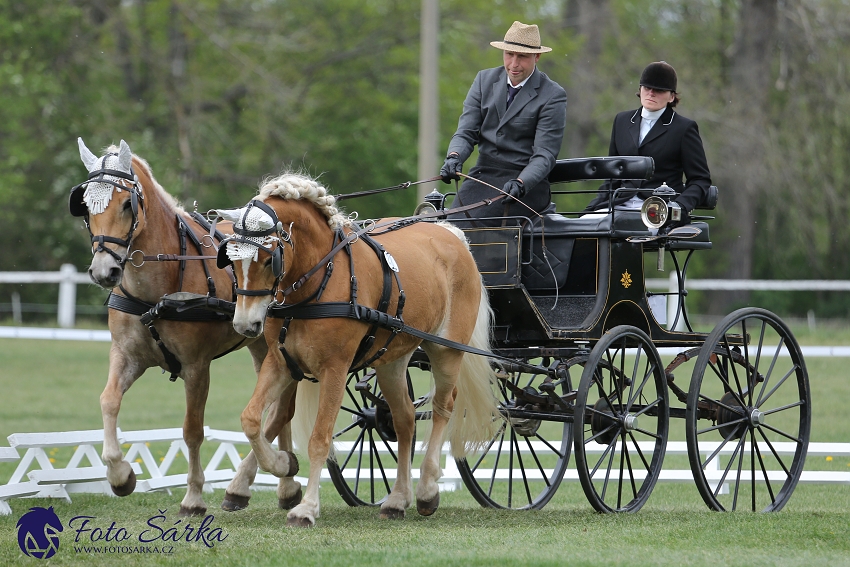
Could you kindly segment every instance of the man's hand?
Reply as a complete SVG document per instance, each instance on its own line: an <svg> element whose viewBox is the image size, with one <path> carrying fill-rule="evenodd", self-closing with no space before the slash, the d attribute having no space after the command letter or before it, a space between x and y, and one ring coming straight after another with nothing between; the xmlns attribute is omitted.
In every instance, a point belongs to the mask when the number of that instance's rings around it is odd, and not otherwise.
<svg viewBox="0 0 850 567"><path fill-rule="evenodd" d="M514 179L507 182L503 187L503 191L509 195L507 200L518 199L524 196L525 192L525 188L523 182L519 179Z"/></svg>
<svg viewBox="0 0 850 567"><path fill-rule="evenodd" d="M452 180L460 180L458 174L462 169L463 163L457 154L451 154L446 159L440 171L440 175L443 182L447 184L450 184Z"/></svg>

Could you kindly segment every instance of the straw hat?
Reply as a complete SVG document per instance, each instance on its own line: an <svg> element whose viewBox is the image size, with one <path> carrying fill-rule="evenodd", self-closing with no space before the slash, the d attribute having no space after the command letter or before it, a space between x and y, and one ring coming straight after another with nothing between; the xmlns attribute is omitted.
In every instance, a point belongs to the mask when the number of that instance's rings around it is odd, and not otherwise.
<svg viewBox="0 0 850 567"><path fill-rule="evenodd" d="M503 41L495 41L490 43L490 45L500 50L522 53L541 53L550 52L551 48L541 45L539 30L537 25L527 25L516 20L506 33Z"/></svg>

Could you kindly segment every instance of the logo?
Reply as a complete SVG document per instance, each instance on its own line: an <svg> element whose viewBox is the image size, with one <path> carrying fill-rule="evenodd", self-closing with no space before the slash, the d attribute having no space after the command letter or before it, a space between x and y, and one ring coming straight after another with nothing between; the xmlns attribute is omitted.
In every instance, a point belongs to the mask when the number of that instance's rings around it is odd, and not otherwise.
<svg viewBox="0 0 850 567"><path fill-rule="evenodd" d="M624 288L626 288L630 287L632 283L632 279L630 274L629 273L627 269L623 274L620 281Z"/></svg>
<svg viewBox="0 0 850 567"><path fill-rule="evenodd" d="M59 547L60 542L58 533L63 531L63 526L52 506L48 508L34 507L20 518L17 524L17 533L19 546L23 553L30 557L38 559L48 559L55 555Z"/></svg>

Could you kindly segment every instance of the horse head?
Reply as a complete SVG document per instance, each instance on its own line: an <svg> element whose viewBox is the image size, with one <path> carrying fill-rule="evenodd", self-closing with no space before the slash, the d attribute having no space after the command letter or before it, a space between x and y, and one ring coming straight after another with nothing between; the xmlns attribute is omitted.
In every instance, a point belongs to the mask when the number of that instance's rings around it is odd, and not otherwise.
<svg viewBox="0 0 850 567"><path fill-rule="evenodd" d="M253 199L243 209L215 210L223 219L233 222L234 235L222 242L218 252L217 264L220 269L232 264L237 283L237 300L233 323L234 328L238 333L252 338L262 335L267 308L273 300L279 284L285 272L283 243L292 244L291 237L277 217L277 213L262 201Z"/></svg>
<svg viewBox="0 0 850 567"><path fill-rule="evenodd" d="M83 217L91 235L93 259L88 271L93 282L105 288L113 288L122 281L124 266L130 253L130 245L134 237L144 226L143 195L139 180L132 167L133 155L125 141L121 140L119 147L111 146L103 156L97 158L85 145L81 137L77 139L81 158L88 171L88 180L71 189L69 205L71 215Z"/></svg>

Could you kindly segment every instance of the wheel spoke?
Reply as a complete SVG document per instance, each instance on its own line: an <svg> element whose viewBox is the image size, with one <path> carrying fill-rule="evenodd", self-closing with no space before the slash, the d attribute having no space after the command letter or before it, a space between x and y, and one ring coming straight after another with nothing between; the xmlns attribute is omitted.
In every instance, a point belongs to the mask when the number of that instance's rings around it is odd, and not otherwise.
<svg viewBox="0 0 850 567"><path fill-rule="evenodd" d="M796 373L800 368L795 364L771 390L764 398L759 401L758 408L765 403L782 385L792 374Z"/></svg>
<svg viewBox="0 0 850 567"><path fill-rule="evenodd" d="M334 440L338 438L342 435L346 433L356 427L360 427L360 423L354 422L348 426L333 435Z"/></svg>
<svg viewBox="0 0 850 567"><path fill-rule="evenodd" d="M543 467L543 466L534 450L528 437L526 437L525 440L529 450L536 465L547 487L550 486L549 478L547 476Z"/></svg>
<svg viewBox="0 0 850 567"><path fill-rule="evenodd" d="M753 447L758 458L759 463L768 492L771 500L771 504L775 503L775 498L771 483L757 442L755 440L755 436L751 431L751 447ZM755 485L752 490L755 492Z"/></svg>
<svg viewBox="0 0 850 567"><path fill-rule="evenodd" d="M789 409L796 407L800 407L806 405L804 400L800 400L800 401L789 404L768 410L763 412L763 415L769 415L773 414Z"/></svg>
<svg viewBox="0 0 850 567"><path fill-rule="evenodd" d="M496 441L501 434L503 436L506 426L507 425L503 422L499 429L493 438L489 443L474 466L470 468L472 472L475 472L481 464Z"/></svg>
<svg viewBox="0 0 850 567"><path fill-rule="evenodd" d="M362 443L364 438L365 433L365 429L361 429L361 430L352 447L352 449L349 453L345 461L340 467L341 471L345 470L351 457L356 453L356 449L358 446L362 447ZM358 461L358 469L360 463Z"/></svg>
<svg viewBox="0 0 850 567"><path fill-rule="evenodd" d="M784 461L782 459L775 449L773 445L770 441L764 434L760 427L757 430L770 450L774 457L785 472L787 477L789 478L791 477L791 473L785 465Z"/></svg>
<svg viewBox="0 0 850 567"><path fill-rule="evenodd" d="M628 432L629 436L634 446L635 450L643 463L644 467L648 473L651 471L651 468L638 444L638 443L634 436L632 432Z"/></svg>
<svg viewBox="0 0 850 567"><path fill-rule="evenodd" d="M762 398L772 375L783 345L784 345L784 338L780 337L769 368L767 373L765 374L765 378L756 401L755 406L758 407L763 403Z"/></svg>
<svg viewBox="0 0 850 567"><path fill-rule="evenodd" d="M761 426L788 439L801 444L802 440L776 428L764 422Z"/></svg>

